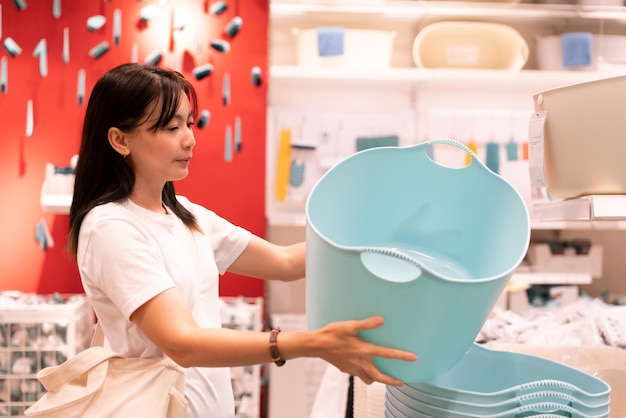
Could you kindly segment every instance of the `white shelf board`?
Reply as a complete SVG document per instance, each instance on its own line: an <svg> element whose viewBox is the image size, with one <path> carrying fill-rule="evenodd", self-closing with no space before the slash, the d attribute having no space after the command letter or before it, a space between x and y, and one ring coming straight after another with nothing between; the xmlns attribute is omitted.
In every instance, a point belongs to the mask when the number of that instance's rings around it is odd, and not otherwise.
<svg viewBox="0 0 626 418"><path fill-rule="evenodd" d="M534 219L549 221L559 220L568 221L626 221L626 195L590 195L576 198L541 202L536 202L533 204L532 215Z"/></svg>
<svg viewBox="0 0 626 418"><path fill-rule="evenodd" d="M306 215L303 213L273 212L275 213L268 213L266 218L268 225L275 226L291 226L302 227L306 226Z"/></svg>
<svg viewBox="0 0 626 418"><path fill-rule="evenodd" d="M516 89L529 89L536 91L600 79L602 77L598 72L586 71L555 71L525 70L517 72L501 70L475 70L400 68L392 68L385 70L372 71L365 69L357 71L353 69L331 68L311 68L296 66L279 66L275 65L270 67L270 82L285 83L289 82L310 84L316 82L326 84L336 83L345 86L354 85L360 83L372 83L390 85L395 84L403 86L412 85L423 85L441 83L449 87L467 86L473 88L478 88L483 82L493 88L501 85L509 90Z"/></svg>
<svg viewBox="0 0 626 418"><path fill-rule="evenodd" d="M43 212L65 214L69 214L72 200L72 195L52 194L42 194L41 197L40 202Z"/></svg>
<svg viewBox="0 0 626 418"><path fill-rule="evenodd" d="M344 2L315 0L271 0L270 5L270 15L271 19L282 18L290 18L295 15L316 13L335 14L358 14L373 15L391 19L407 19L412 20L426 17L447 18L461 17L486 19L493 18L505 18L518 21L530 21L550 19L555 20L590 19L599 19L620 21L626 19L626 8L617 6L542 4L510 3L446 1L406 0L367 0Z"/></svg>
<svg viewBox="0 0 626 418"><path fill-rule="evenodd" d="M577 230L581 231L588 230L626 230L626 221L585 221L581 220L577 221L545 221L533 219L531 221L531 230Z"/></svg>
<svg viewBox="0 0 626 418"><path fill-rule="evenodd" d="M591 284L593 279L590 273L585 273L574 272L560 273L527 272L526 272L517 272L512 275L511 281L529 284L531 285L536 284L545 284L578 285Z"/></svg>

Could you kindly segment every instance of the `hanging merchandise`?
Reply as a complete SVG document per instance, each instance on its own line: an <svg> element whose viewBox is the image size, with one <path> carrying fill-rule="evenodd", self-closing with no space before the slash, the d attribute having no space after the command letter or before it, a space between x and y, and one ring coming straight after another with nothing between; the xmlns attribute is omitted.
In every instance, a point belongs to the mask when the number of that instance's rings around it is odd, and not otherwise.
<svg viewBox="0 0 626 418"><path fill-rule="evenodd" d="M471 153L467 153L465 157L465 166L467 166L471 164L472 160L472 153L477 155L478 151L478 146L472 137L472 139L465 145L473 152Z"/></svg>
<svg viewBox="0 0 626 418"><path fill-rule="evenodd" d="M102 41L91 49L89 52L89 54L92 58L97 59L104 55L109 49L109 43L106 41Z"/></svg>
<svg viewBox="0 0 626 418"><path fill-rule="evenodd" d="M214 39L216 40L211 41L210 46L215 50L221 53L228 53L230 50L230 45L228 41L223 40L219 39Z"/></svg>
<svg viewBox="0 0 626 418"><path fill-rule="evenodd" d="M157 50L155 50L146 56L145 61L146 64L151 65L159 65L162 60L163 56L161 52Z"/></svg>
<svg viewBox="0 0 626 418"><path fill-rule="evenodd" d="M27 8L27 4L25 0L13 0L13 3L19 11L24 10Z"/></svg>
<svg viewBox="0 0 626 418"><path fill-rule="evenodd" d="M228 8L228 7L225 1L217 1L211 5L210 8L210 13L216 15L220 15L225 12Z"/></svg>
<svg viewBox="0 0 626 418"><path fill-rule="evenodd" d="M398 146L399 142L399 135L385 135L387 136L363 137L358 137L356 140L356 151L358 152L366 149L385 146Z"/></svg>
<svg viewBox="0 0 626 418"><path fill-rule="evenodd" d="M500 170L499 144L491 139L486 145L486 160L485 162L488 168L492 170L494 173L498 174Z"/></svg>
<svg viewBox="0 0 626 418"><path fill-rule="evenodd" d="M231 100L230 80L230 76L228 72L226 72L223 77L222 91L222 95L223 101L224 106L228 106L230 104Z"/></svg>
<svg viewBox="0 0 626 418"><path fill-rule="evenodd" d="M54 241L47 224L46 219L42 216L36 226L35 231L35 235L36 241L40 244L41 248L44 252L49 248L54 248Z"/></svg>
<svg viewBox="0 0 626 418"><path fill-rule="evenodd" d="M242 18L238 16L235 16L227 25L225 29L225 34L231 38L233 38L238 34L241 29L243 22Z"/></svg>
<svg viewBox="0 0 626 418"><path fill-rule="evenodd" d="M88 18L86 24L87 29L91 32L95 32L102 28L105 24L107 20L105 16L101 15L95 15Z"/></svg>
<svg viewBox="0 0 626 418"><path fill-rule="evenodd" d="M68 64L70 60L69 38L69 29L70 28L66 27L63 30L63 42L62 59L64 64Z"/></svg>
<svg viewBox="0 0 626 418"><path fill-rule="evenodd" d="M291 149L293 156L290 167L290 185L297 187L301 186L305 180L306 158L306 154L311 151L315 151L316 147L311 145L291 144Z"/></svg>
<svg viewBox="0 0 626 418"><path fill-rule="evenodd" d="M242 151L242 133L241 118L240 116L236 116L235 121L235 151L238 152L238 153Z"/></svg>
<svg viewBox="0 0 626 418"><path fill-rule="evenodd" d="M146 22L153 19L160 13L160 9L159 5L157 5L153 4L153 5L144 6L140 11L140 13L141 21L145 23Z"/></svg>
<svg viewBox="0 0 626 418"><path fill-rule="evenodd" d="M300 160L294 157L291 162L290 169L289 185L296 187L301 186L304 180L304 176L305 164Z"/></svg>
<svg viewBox="0 0 626 418"><path fill-rule="evenodd" d="M206 64L195 67L192 71L192 73L196 79L197 80L199 81L208 76L212 73L213 69L213 66L210 62Z"/></svg>
<svg viewBox="0 0 626 418"><path fill-rule="evenodd" d="M21 54L22 50L19 46L11 37L7 37L4 41L4 47L7 52L13 57L15 57Z"/></svg>
<svg viewBox="0 0 626 418"><path fill-rule="evenodd" d="M506 144L507 158L508 161L517 161L518 159L518 145L515 141L513 136L511 136L508 143Z"/></svg>
<svg viewBox="0 0 626 418"><path fill-rule="evenodd" d="M7 93L8 89L8 79L7 58L3 56L0 60L0 91L3 93Z"/></svg>
<svg viewBox="0 0 626 418"><path fill-rule="evenodd" d="M133 43L131 50L131 62L133 63L137 63L138 61L138 47L137 43Z"/></svg>
<svg viewBox="0 0 626 418"><path fill-rule="evenodd" d="M227 125L226 127L225 134L225 145L224 158L226 162L231 162L233 159L233 148L232 141L233 143L232 134L232 129L231 125Z"/></svg>
<svg viewBox="0 0 626 418"><path fill-rule="evenodd" d="M77 100L79 105L83 104L85 100L85 86L86 72L84 69L80 69L78 73L77 92Z"/></svg>
<svg viewBox="0 0 626 418"><path fill-rule="evenodd" d="M278 158L275 191L275 196L277 200L282 202L286 199L288 188L290 173L291 147L291 130L287 128L281 128L278 152Z"/></svg>
<svg viewBox="0 0 626 418"><path fill-rule="evenodd" d="M62 9L61 0L53 0L53 13L52 11L53 17L57 19L61 17L62 13Z"/></svg>
<svg viewBox="0 0 626 418"><path fill-rule="evenodd" d="M260 67L256 66L254 66L251 70L251 80L253 84L254 85L258 87L262 84L261 69Z"/></svg>
<svg viewBox="0 0 626 418"><path fill-rule="evenodd" d="M122 17L121 15L122 13L120 9L115 9L114 11L113 32L113 38L115 46L120 44L121 36L121 21Z"/></svg>
<svg viewBox="0 0 626 418"><path fill-rule="evenodd" d="M205 127L209 124L210 118L210 112L208 109L204 109L200 112L200 116L198 120L197 126L200 130L201 129Z"/></svg>
<svg viewBox="0 0 626 418"><path fill-rule="evenodd" d="M45 38L39 41L33 53L34 58L39 58L39 72L41 77L46 77L48 73L47 56L47 49L48 51L47 44Z"/></svg>
<svg viewBox="0 0 626 418"><path fill-rule="evenodd" d="M33 134L34 128L33 103L34 102L30 98L27 102L26 124L26 136L30 138Z"/></svg>

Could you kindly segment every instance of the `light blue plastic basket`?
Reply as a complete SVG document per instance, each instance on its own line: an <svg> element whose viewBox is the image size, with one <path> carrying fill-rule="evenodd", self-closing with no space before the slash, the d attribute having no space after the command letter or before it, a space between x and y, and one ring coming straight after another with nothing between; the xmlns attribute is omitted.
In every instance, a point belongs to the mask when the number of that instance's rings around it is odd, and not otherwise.
<svg viewBox="0 0 626 418"><path fill-rule="evenodd" d="M416 401L410 404L407 404L395 394L388 391L386 394L385 403L386 408L393 409L407 417L414 417L418 416L444 418L517 418L537 416L543 416L547 414L564 417L587 418L608 418L608 411L604 413L585 414L572 407L558 403L546 402L542 402L515 407L503 412L495 413L483 412L485 413L474 414L439 408Z"/></svg>
<svg viewBox="0 0 626 418"><path fill-rule="evenodd" d="M555 391L547 392L542 391L512 399L508 402L502 402L494 404L471 404L459 402L433 403L433 395L418 398L411 396L397 387L388 387L387 392L396 400L402 403L405 407L437 416L445 416L449 418L458 418L496 416L514 416L513 411L519 411L524 408L532 408L537 405L550 405L550 412L557 412L570 414L579 418L604 418L608 416L610 409L608 400L603 406L591 406L577 401L575 397ZM544 407L540 412L546 413L546 408Z"/></svg>
<svg viewBox="0 0 626 418"><path fill-rule="evenodd" d="M418 401L436 407L445 409L451 411L456 411L473 414L491 414L504 412L516 407L545 402L558 403L570 406L585 414L608 414L610 401L607 396L605 402L599 404L593 405L588 404L569 394L554 390L539 390L535 392L531 392L502 401L492 402L486 397L483 403L467 402L437 396L432 394L424 393L407 385L400 387L389 387L386 389L398 397L405 400L409 404L414 401Z"/></svg>
<svg viewBox="0 0 626 418"><path fill-rule="evenodd" d="M510 184L487 168L467 147L453 140L435 140L408 147L383 147L370 149L353 154L329 170L311 190L306 207L307 223L306 310L309 329L315 329L335 321L365 318L374 315L382 315L386 322L381 328L361 333L363 338L372 342L416 352L420 360L411 363L395 360L376 358L376 364L383 372L408 382L419 382L431 379L453 367L469 349L513 272L525 255L529 243L530 229L528 212L522 197ZM459 169L443 166L430 159L426 150L435 143L459 148L472 156L472 163Z"/></svg>
<svg viewBox="0 0 626 418"><path fill-rule="evenodd" d="M527 354L489 349L473 343L471 348L455 367L428 382L407 384L403 389L404 393L413 394L412 390L455 401L491 405L540 391L556 391L570 395L589 407L605 407L610 401L610 386L605 382L589 374L566 365L543 358Z"/></svg>

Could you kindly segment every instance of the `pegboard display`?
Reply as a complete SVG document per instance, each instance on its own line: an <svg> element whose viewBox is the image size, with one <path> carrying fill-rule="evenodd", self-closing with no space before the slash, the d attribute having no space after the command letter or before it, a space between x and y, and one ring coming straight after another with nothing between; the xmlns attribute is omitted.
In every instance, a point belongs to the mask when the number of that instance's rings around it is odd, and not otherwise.
<svg viewBox="0 0 626 418"><path fill-rule="evenodd" d="M306 200L311 190L323 175L331 168L345 158L361 150L381 146L404 146L416 143L415 139L414 114L410 112L350 112L314 111L296 108L271 107L268 111L267 144L266 211L270 224L280 223L280 219L289 219L288 223L294 223L293 218L303 218Z"/></svg>

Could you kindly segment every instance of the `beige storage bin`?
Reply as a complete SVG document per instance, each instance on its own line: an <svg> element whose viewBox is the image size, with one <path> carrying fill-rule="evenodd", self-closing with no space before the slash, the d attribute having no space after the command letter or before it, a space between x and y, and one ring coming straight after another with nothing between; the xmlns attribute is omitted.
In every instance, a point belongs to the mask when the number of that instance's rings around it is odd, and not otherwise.
<svg viewBox="0 0 626 418"><path fill-rule="evenodd" d="M388 69L391 65L393 45L396 35L396 31L369 30L365 29L344 29L343 54L332 56L319 56L318 43L318 33L316 28L310 29L301 29L293 28L292 32L294 36L296 45L296 62L298 66L315 68L324 67L370 70Z"/></svg>
<svg viewBox="0 0 626 418"><path fill-rule="evenodd" d="M526 63L529 53L528 45L524 39L516 30L509 26L495 23L477 22L449 21L451 22L439 22L428 25L419 32L413 43L413 57L416 65L420 68L459 68L492 69L519 71Z"/></svg>
<svg viewBox="0 0 626 418"><path fill-rule="evenodd" d="M561 35L551 35L553 36L540 37L536 39L536 46L535 50L538 69L559 71L568 70L578 70L597 71L601 60L611 63L616 62L623 63L626 56L626 36L620 35L593 35L591 50L592 53L590 65L571 67L565 67L563 64L563 59Z"/></svg>
<svg viewBox="0 0 626 418"><path fill-rule="evenodd" d="M624 157L626 153L626 143L624 136L626 121L624 114L626 107L626 76L619 76L586 82L543 91L532 96L536 112L547 111L543 131L544 151L543 164L547 191L553 198L571 198L584 195L599 194L626 194L626 171L624 167Z"/></svg>

